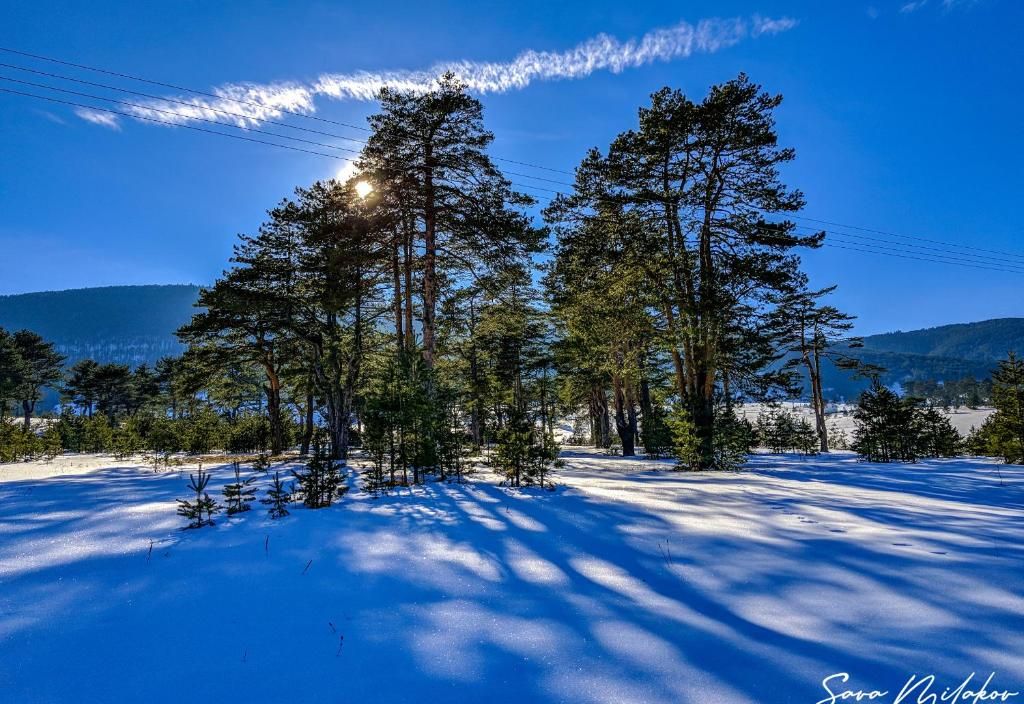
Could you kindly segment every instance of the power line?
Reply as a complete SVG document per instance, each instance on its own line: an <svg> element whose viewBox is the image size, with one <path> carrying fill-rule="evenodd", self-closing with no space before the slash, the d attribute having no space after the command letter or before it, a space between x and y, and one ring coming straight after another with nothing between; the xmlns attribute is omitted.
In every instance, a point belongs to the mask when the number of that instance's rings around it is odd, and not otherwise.
<svg viewBox="0 0 1024 704"><path fill-rule="evenodd" d="M968 266L973 261L976 268L987 268L998 271L1014 272L1015 270L988 266L974 260L989 260L1002 263L1001 259L968 253L974 251L1024 259L1024 255L1014 253L988 249L891 232L793 214L786 214L790 218L895 237L932 243L964 250L967 254L918 245L898 243L848 232L837 231L833 233L863 240L868 240L903 247L933 251L939 254L924 254L936 259L928 259L912 256L903 256L907 258ZM160 101L175 103L198 109L276 125L291 129L320 134L361 144L367 141L266 119L257 118L221 109L153 95L127 89L0 62L1 66L116 91L138 95ZM200 132L247 141L340 160L344 157L252 138L248 138L171 121L62 100L50 97L6 89L0 89L4 92L45 100L151 122L189 129ZM237 103L254 105L265 109L281 109L275 106L213 94L167 83L52 58L11 49L0 46L0 50L29 57L153 84ZM194 120L307 144L358 154L358 150L307 140L249 127L193 116L182 116L187 120ZM125 105L139 109L179 116L178 112L138 104L107 97L74 91L12 78L0 77L0 79L60 92ZM573 188L571 183L508 170L507 174ZM851 251L866 251L878 249L877 253L898 256L895 252L907 252L905 249L886 251L876 245L846 240L846 244L855 244L865 248ZM570 172L521 161L498 157L491 157L498 160L570 175ZM514 186L547 192L560 196L568 195L562 191L532 184L513 183ZM280 110L287 113L358 129L367 129L345 123L318 118L297 111ZM947 261L945 255L952 257L971 257L967 262ZM922 254L911 250L911 254ZM555 198L547 198L550 203ZM853 249L834 245L840 248Z"/></svg>
<svg viewBox="0 0 1024 704"><path fill-rule="evenodd" d="M0 46L0 51L67 66L159 86L221 100L273 110L303 118L336 125L367 132L373 131L366 127L329 119L260 102L226 96L128 74ZM50 76L151 98L238 116L242 115L207 106L200 106L184 101L141 93L122 88L105 85L9 64L0 64L6 67ZM502 157L491 157L495 160L562 174L573 175L573 173L565 170ZM330 136L366 144L365 140L330 134ZM242 116L247 118L270 122L270 120ZM306 129L301 127L288 126L294 129ZM275 123L285 127L284 123Z"/></svg>
<svg viewBox="0 0 1024 704"><path fill-rule="evenodd" d="M72 95L109 102L168 115L179 116L178 112L107 97L9 77L0 76L0 80L7 81ZM265 135L330 149L334 149L360 155L360 150L320 142L264 130L254 127L245 126L197 116L188 116L187 119ZM543 177L518 172L506 171L504 173L525 178L554 183L564 183ZM141 118L141 115L116 111L111 111L115 114ZM188 126L183 123L172 120L161 121L176 126ZM262 120L268 123L291 127L287 124L269 120ZM25 96L46 99L46 97L27 93L20 93ZM89 109L106 110L102 108L90 106L81 106ZM350 140L365 144L364 140ZM0 62L0 67L8 65Z"/></svg>
<svg viewBox="0 0 1024 704"><path fill-rule="evenodd" d="M369 132L368 128L287 109L256 101L229 97L174 84L43 55L0 46L0 51L12 54L95 72L222 100L274 110L304 118ZM798 215L791 215L797 219L905 239L916 240L971 251L971 250L1024 259L1024 254L977 247L916 236L903 234ZM492 156L496 160L568 175L575 175L569 171L518 160ZM573 184L520 174L512 174L569 186ZM155 99L198 107L185 101L151 96ZM330 136L359 143L364 141L348 137L323 133ZM203 108L227 114L240 115L205 106ZM128 92L133 92L125 89L94 84L101 87ZM6 64L0 64L21 70L38 71ZM75 81L82 80L51 74L44 74ZM274 122L293 129L307 129ZM558 193L552 189L533 188Z"/></svg>
<svg viewBox="0 0 1024 704"><path fill-rule="evenodd" d="M0 76L1 80L37 87L72 95L110 102L164 114L175 115L180 114L173 111L147 106L143 106L136 103L69 90L43 84ZM188 119L246 131L304 143L311 145L359 154L360 150L353 149L305 139L245 126L226 123L211 119L193 116ZM166 124L186 127L187 125L169 120L160 120ZM117 111L109 111L117 114L140 118L143 116ZM104 108L89 106L79 106L90 109L107 111ZM48 99L44 96L21 93L27 96Z"/></svg>
<svg viewBox="0 0 1024 704"><path fill-rule="evenodd" d="M987 249L915 236L902 234L847 224L812 218L805 216L794 215L792 217L822 224L830 225L901 238L909 239L943 245L962 249L982 251L989 253L1020 258L1024 258L1024 254L1015 253L998 250Z"/></svg>
<svg viewBox="0 0 1024 704"><path fill-rule="evenodd" d="M858 239L904 247L927 250L958 257L969 257L973 260L984 260L1017 266L1015 262L1005 262L1003 258L986 256L981 254L973 254L969 251L989 252L1005 256L1024 258L1024 255L961 245L922 238L903 236L912 239L946 245L960 249L967 250L967 252L956 252L923 245L896 242L867 236L841 230L830 230L828 234L837 235L842 235ZM865 231L889 234L884 232L856 226L815 219L795 214L787 213L786 218L798 219ZM520 187L553 193L557 196L568 196L569 194L558 190L530 184L512 184ZM554 201L554 197L534 196L539 200L543 199L550 203ZM806 225L796 225L809 230L818 230ZM657 199L651 198L645 202L654 203L661 202ZM872 246L865 243L859 242L863 247Z"/></svg>
<svg viewBox="0 0 1024 704"><path fill-rule="evenodd" d="M58 64L158 86L221 100L226 100L241 104L247 104L265 109L269 108L297 116L322 122L369 132L369 128L304 113L277 106L270 106L265 103L220 95L165 82L150 79L125 73L100 68L0 46L0 51Z"/></svg>
<svg viewBox="0 0 1024 704"><path fill-rule="evenodd" d="M310 154L341 160L346 159L338 155L314 151L288 145L284 145L264 140L226 133L190 125L186 125L160 119L134 115L125 112L83 104L46 96L42 96L6 88L0 88L0 92L9 93L87 109L99 111L172 126L224 137L277 147Z"/></svg>
<svg viewBox="0 0 1024 704"><path fill-rule="evenodd" d="M338 134L295 125L266 118L256 118L249 115L177 99L165 97L102 83L85 80L45 71L0 62L0 67L11 69L94 87L106 89L168 103L177 104L195 109L217 113L252 121L262 122L295 130L349 141L365 145L368 141ZM96 96L89 96L100 99L121 102L113 99ZM150 106L137 106L143 109L156 109ZM48 86L43 86L56 90L65 90ZM191 116L182 116L186 119L195 119Z"/></svg>
<svg viewBox="0 0 1024 704"><path fill-rule="evenodd" d="M1012 269L1006 269L962 262L936 260L915 256L899 254L883 250L863 249L836 244L831 244L826 242L823 246L870 254L902 258L934 263L940 263L979 269L983 269L1005 273L1024 274L1024 271Z"/></svg>
<svg viewBox="0 0 1024 704"><path fill-rule="evenodd" d="M910 251L925 250L924 252L915 252L930 256L934 251L939 256L946 255L958 258L968 257L981 263L993 262L998 265L1020 267L1024 270L1024 265L1016 262L1008 262L1004 259L976 254L967 254L950 250L907 243L898 242L865 236L840 230L827 230L827 235L831 237L836 235L866 241L857 243L863 246L881 246L877 243L906 248ZM796 227L814 231L818 229L805 225L796 224Z"/></svg>

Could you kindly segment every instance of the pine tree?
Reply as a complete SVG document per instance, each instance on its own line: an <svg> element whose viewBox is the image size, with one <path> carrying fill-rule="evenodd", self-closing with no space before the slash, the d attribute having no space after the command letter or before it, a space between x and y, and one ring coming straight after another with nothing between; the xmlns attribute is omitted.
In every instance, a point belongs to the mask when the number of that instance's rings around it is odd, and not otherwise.
<svg viewBox="0 0 1024 704"><path fill-rule="evenodd" d="M906 461L911 462L920 457L943 457L957 455L963 442L947 416L933 408L921 408L919 399L908 397L901 398L891 390L876 383L874 387L861 395L858 408L853 415L857 424L852 448L868 460L876 462Z"/></svg>
<svg viewBox="0 0 1024 704"><path fill-rule="evenodd" d="M270 457L265 453L259 453L252 463L253 469L266 474L271 466Z"/></svg>
<svg viewBox="0 0 1024 704"><path fill-rule="evenodd" d="M342 495L347 491L348 487L344 485L337 463L330 455L320 438L315 438L312 455L308 461L304 470L292 470L293 475L297 481L304 505L312 509L327 507L331 505L334 499Z"/></svg>
<svg viewBox="0 0 1024 704"><path fill-rule="evenodd" d="M773 312L772 323L780 335L779 345L792 356L785 364L786 369L803 368L807 378L820 452L829 452L829 442L825 411L825 400L822 382L822 361L828 361L837 368L854 372L856 377L877 377L883 370L875 365L869 365L851 354L849 350L863 347L862 339L848 336L855 318L840 311L835 306L819 304L819 300L835 290L835 286L816 291L807 290L803 277L795 289L784 294L778 301L778 308Z"/></svg>
<svg viewBox="0 0 1024 704"><path fill-rule="evenodd" d="M537 429L533 421L520 409L513 407L504 428L498 431L497 445L492 459L496 470L512 487L537 484L543 488L549 471L558 453L558 449L552 438L546 436Z"/></svg>
<svg viewBox="0 0 1024 704"><path fill-rule="evenodd" d="M291 496L284 483L280 480L279 472L275 471L273 482L267 493L267 498L261 500L261 503L270 506L269 510L269 514L272 519L276 519L290 514L286 507L291 500Z"/></svg>
<svg viewBox="0 0 1024 704"><path fill-rule="evenodd" d="M234 461L233 466L235 481L224 486L223 491L228 515L249 511L251 502L255 499L255 488L251 486L257 477L251 476L243 480L240 473L240 462Z"/></svg>
<svg viewBox="0 0 1024 704"><path fill-rule="evenodd" d="M1018 358L1012 351L1005 360L1000 361L997 369L992 375L992 402L997 410L986 422L983 428L989 443L989 451L1003 458L1005 462L1018 464L1024 462L1024 359Z"/></svg>
<svg viewBox="0 0 1024 704"><path fill-rule="evenodd" d="M774 331L764 321L773 299L801 280L794 248L819 246L825 234L803 235L784 216L803 207L803 195L781 183L780 169L794 158L794 151L778 145L773 113L782 100L742 76L713 88L700 104L666 88L652 95L650 106L640 110L638 129L621 134L609 147L607 156L593 150L577 169L574 195L556 198L544 213L560 240L555 267L569 266L573 285L611 271L606 291L639 274L640 284L627 286L633 299L644 300L642 309L627 296L617 295L634 315L641 310L648 316L662 350L671 358L678 401L686 405L697 443L693 461L699 469L714 468L717 456L732 460L741 455L724 440L733 430L716 435L715 422L733 423L727 404L740 385L759 397L786 383L785 375L772 364L778 360ZM620 382L623 394L632 387Z"/></svg>
<svg viewBox="0 0 1024 704"><path fill-rule="evenodd" d="M212 497L205 491L210 479L210 474L200 469L197 474L190 474L190 482L188 486L195 494L195 500L191 501L184 499L179 499L177 513L189 520L188 528L197 528L214 525L213 514L218 511L220 507Z"/></svg>
<svg viewBox="0 0 1024 704"><path fill-rule="evenodd" d="M918 452L923 457L952 457L959 454L964 445L963 439L953 425L948 416L936 408L929 407L917 410L918 442Z"/></svg>
<svg viewBox="0 0 1024 704"><path fill-rule="evenodd" d="M22 407L24 427L26 431L30 429L31 419L44 388L54 386L63 378L63 365L65 358L54 350L54 345L35 333L27 330L21 330L14 333L12 339L14 349L21 362L18 368L20 370L15 387L15 394Z"/></svg>

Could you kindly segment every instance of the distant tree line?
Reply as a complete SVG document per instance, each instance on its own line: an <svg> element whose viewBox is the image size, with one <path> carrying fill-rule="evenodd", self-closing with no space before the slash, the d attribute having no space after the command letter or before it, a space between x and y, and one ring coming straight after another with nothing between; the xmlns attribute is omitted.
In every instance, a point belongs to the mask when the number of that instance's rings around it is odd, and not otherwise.
<svg viewBox="0 0 1024 704"><path fill-rule="evenodd" d="M567 416L584 416L590 443L629 455L674 456L681 467L698 470L737 468L757 443L781 451L817 452L832 449L821 373L825 362L869 378L879 371L856 358L851 317L827 302L834 287L814 289L801 268L800 252L821 246L826 233L801 234L787 217L805 206L802 192L783 183L781 171L796 155L778 142L774 114L782 100L743 76L716 86L698 101L666 87L639 110L638 123L580 161L571 189L548 202L539 227L527 213L537 200L517 190L487 152L494 136L484 127L483 107L452 74L425 92L383 90L352 180L328 180L299 188L272 208L257 231L239 236L228 270L200 293L197 314L177 332L188 351L149 368L80 361L63 378L60 355L26 332L0 337L0 399L21 404L25 436L40 388L58 385L70 407L44 432L67 449L202 453L218 448L278 455L291 448L310 458L310 496L359 446L368 454L367 486L374 489L461 476L481 452L509 485L545 484L557 454L556 423ZM854 447L868 458L885 461L944 454L952 447L949 430L929 406L877 386L863 396ZM814 424L770 415L755 426L735 413L738 403L791 398L808 378ZM949 394L975 401L964 382L949 385ZM989 395L997 405L1008 398L995 378ZM1007 448L1014 442L1011 431L988 429ZM924 389L935 406L938 387Z"/></svg>

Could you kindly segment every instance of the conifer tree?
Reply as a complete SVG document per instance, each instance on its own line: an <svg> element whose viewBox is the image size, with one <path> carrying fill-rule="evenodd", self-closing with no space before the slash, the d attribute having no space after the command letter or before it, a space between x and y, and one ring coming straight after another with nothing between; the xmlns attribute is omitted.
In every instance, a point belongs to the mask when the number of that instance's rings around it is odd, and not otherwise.
<svg viewBox="0 0 1024 704"><path fill-rule="evenodd" d="M177 513L189 520L188 528L196 528L215 525L212 515L220 509L216 501L205 491L211 478L209 473L200 469L197 474L190 474L189 489L195 493L195 500L179 499Z"/></svg>
<svg viewBox="0 0 1024 704"><path fill-rule="evenodd" d="M1005 360L1000 361L997 369L992 376L992 402L997 411L986 421L983 427L984 435L988 441L989 451L998 456L1003 458L1005 462L1018 464L1024 462L1024 361L1011 351Z"/></svg>
<svg viewBox="0 0 1024 704"><path fill-rule="evenodd" d="M5 422L10 406L14 402L23 373L23 362L14 344L12 335L0 326L0 422Z"/></svg>
<svg viewBox="0 0 1024 704"><path fill-rule="evenodd" d="M829 443L825 409L825 398L822 383L822 362L827 361L840 369L854 371L858 377L876 377L883 371L880 367L866 364L848 351L863 347L862 339L847 335L853 326L854 317L844 313L833 306L820 304L819 300L836 290L834 286L816 291L808 290L802 279L795 289L786 293L780 298L772 319L780 334L779 344L785 352L793 355L786 363L787 370L802 367L807 377L820 452L829 452Z"/></svg>
<svg viewBox="0 0 1024 704"><path fill-rule="evenodd" d="M251 485L257 477L251 476L243 480L241 476L240 461L233 462L234 482L226 484L223 489L227 513L229 515L249 511L251 502L255 499L255 488Z"/></svg>
<svg viewBox="0 0 1024 704"><path fill-rule="evenodd" d="M303 470L291 470L298 484L298 491L301 495L304 505L313 509L329 507L336 498L344 494L348 487L344 486L338 465L324 445L320 438L315 438L312 455Z"/></svg>
<svg viewBox="0 0 1024 704"><path fill-rule="evenodd" d="M289 512L286 507L291 500L291 495L286 486L281 480L279 472L275 471L273 481L270 488L267 493L267 497L261 500L261 503L269 506L269 514L272 519L276 519L289 515Z"/></svg>
<svg viewBox="0 0 1024 704"><path fill-rule="evenodd" d="M54 345L35 333L27 330L20 330L13 334L12 339L14 350L20 361L15 389L15 395L21 406L23 417L24 429L28 432L35 409L44 388L53 386L63 378L63 365L65 358L54 350Z"/></svg>
<svg viewBox="0 0 1024 704"><path fill-rule="evenodd" d="M556 199L544 213L560 238L560 260L578 260L580 270L606 272L617 262L619 273L639 272L644 279L639 289L652 299L647 309L659 331L659 341L672 361L677 398L688 407L698 447L693 456L696 468L714 468L717 457L736 457L721 444L732 432L715 435L716 420L734 425L728 406L738 384L760 393L784 382L771 363L777 359L771 327L765 324L763 311L774 296L791 289L800 276L794 248L819 246L824 235L801 236L791 222L765 217L797 211L803 206L803 194L782 184L779 169L794 158L794 151L778 145L773 113L781 101L742 76L716 87L698 104L667 88L653 94L650 106L640 110L639 129L619 135L605 155L593 150L577 169L574 194ZM602 240L585 234L589 230L604 232Z"/></svg>
<svg viewBox="0 0 1024 704"><path fill-rule="evenodd" d="M948 416L934 407L917 409L917 424L919 429L918 444L919 454L924 457L953 457L960 453L964 446L963 439L952 424Z"/></svg>
<svg viewBox="0 0 1024 704"><path fill-rule="evenodd" d="M906 461L911 462L920 457L939 457L954 456L959 452L962 443L959 435L946 416L934 408L921 408L919 399L911 397L901 398L891 390L876 383L874 387L861 395L858 407L854 414L857 425L852 448L868 460L876 462Z"/></svg>
<svg viewBox="0 0 1024 704"><path fill-rule="evenodd" d="M434 367L438 341L436 316L445 283L454 280L458 272L473 271L499 261L520 258L541 247L543 233L530 227L528 219L517 210L534 202L530 197L514 192L485 151L494 138L483 126L483 106L452 73L447 73L425 92L410 93L384 88L379 95L381 111L369 119L372 133L359 164L374 184L402 206L398 219L409 221L405 231L421 242L405 244L406 270L413 268L409 259L413 250L423 250L418 266L420 282L422 353L429 369ZM411 279L406 276L407 309L411 311ZM411 335L411 319L407 319L406 332Z"/></svg>

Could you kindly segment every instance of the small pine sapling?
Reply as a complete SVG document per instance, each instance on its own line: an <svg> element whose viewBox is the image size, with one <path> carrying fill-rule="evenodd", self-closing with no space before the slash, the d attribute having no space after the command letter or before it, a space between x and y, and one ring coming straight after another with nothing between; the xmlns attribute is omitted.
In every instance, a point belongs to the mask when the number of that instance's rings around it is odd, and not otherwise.
<svg viewBox="0 0 1024 704"><path fill-rule="evenodd" d="M210 479L210 474L201 470L196 474L190 474L189 488L195 493L195 502L184 499L179 499L177 513L190 521L188 528L198 528L208 525L215 525L211 515L219 510L219 506L213 498L205 491Z"/></svg>
<svg viewBox="0 0 1024 704"><path fill-rule="evenodd" d="M279 476L279 472L275 472L272 485L267 494L267 498L262 499L261 503L269 506L269 514L272 519L276 519L290 514L286 507L291 500L291 495L284 483Z"/></svg>
<svg viewBox="0 0 1024 704"><path fill-rule="evenodd" d="M254 470L267 473L271 466L270 456L266 453L261 453L253 460L252 465Z"/></svg>
<svg viewBox="0 0 1024 704"><path fill-rule="evenodd" d="M240 462L234 461L233 466L236 481L225 485L223 491L228 515L249 511L251 502L255 499L255 488L251 486L256 477L251 476L243 481L240 475Z"/></svg>
<svg viewBox="0 0 1024 704"><path fill-rule="evenodd" d="M338 466L321 443L317 441L304 471L291 470L298 483L303 502L309 508L316 508L329 507L335 498L345 493L349 487L343 485Z"/></svg>

